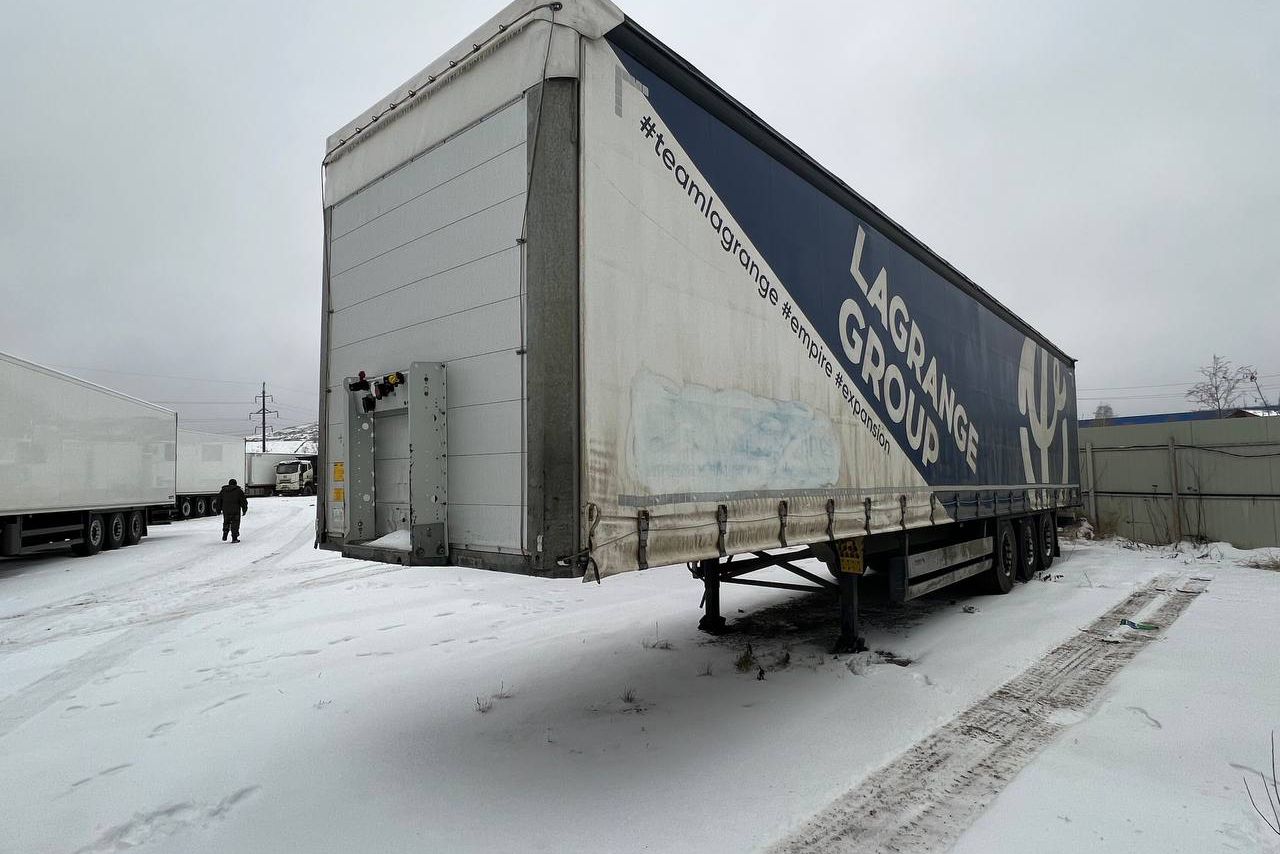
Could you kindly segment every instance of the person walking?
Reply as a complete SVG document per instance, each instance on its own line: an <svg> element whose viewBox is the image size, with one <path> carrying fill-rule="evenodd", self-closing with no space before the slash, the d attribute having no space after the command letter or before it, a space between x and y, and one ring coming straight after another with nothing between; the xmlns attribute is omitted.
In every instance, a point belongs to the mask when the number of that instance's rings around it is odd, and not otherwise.
<svg viewBox="0 0 1280 854"><path fill-rule="evenodd" d="M239 543L240 522L242 514L247 513L247 498L242 488L237 485L236 479L232 478L220 491L220 500L223 518L223 527L222 540L226 541L229 533L233 543Z"/></svg>

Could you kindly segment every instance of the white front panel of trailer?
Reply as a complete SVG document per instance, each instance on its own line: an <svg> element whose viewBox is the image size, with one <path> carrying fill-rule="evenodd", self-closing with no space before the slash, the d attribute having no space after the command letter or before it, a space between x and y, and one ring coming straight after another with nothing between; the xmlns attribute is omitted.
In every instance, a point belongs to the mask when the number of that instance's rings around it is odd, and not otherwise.
<svg viewBox="0 0 1280 854"><path fill-rule="evenodd" d="M453 548L520 550L524 512L523 389L521 370L522 322L519 239L527 184L526 105L522 98L422 155L333 207L330 250L330 316L326 472L327 527L331 534L346 535L347 523L341 501L347 458L347 393L342 380L363 370L371 377L398 370L415 361L446 362L448 375L448 535ZM403 504L397 496L378 494L379 532ZM399 462L379 459L379 485Z"/></svg>

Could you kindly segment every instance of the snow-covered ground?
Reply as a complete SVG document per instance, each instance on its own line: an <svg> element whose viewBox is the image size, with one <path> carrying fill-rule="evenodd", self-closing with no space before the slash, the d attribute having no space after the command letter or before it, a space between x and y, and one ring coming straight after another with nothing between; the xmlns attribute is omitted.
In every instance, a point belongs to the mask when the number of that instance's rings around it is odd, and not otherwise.
<svg viewBox="0 0 1280 854"><path fill-rule="evenodd" d="M216 518L159 527L139 546L86 559L56 557L0 562L0 848L5 852L152 851L747 851L775 843L875 770L1011 678L1147 581L1170 572L1211 574L1214 579L1161 640L1148 646L1111 682L1088 716L1073 724L1022 772L958 843L957 851L1279 850L1246 799L1240 774L1269 765L1268 732L1280 726L1280 645L1274 640L1280 573L1237 567L1238 552L1217 549L1206 558L1106 544L1068 544L1053 581L1020 585L1005 598L944 593L895 611L868 579L866 623L871 645L901 661L854 668L825 652L835 623L830 605L804 594L736 587L724 589L726 615L740 619L742 631L714 641L696 632L700 588L681 566L634 573L596 585L451 568L403 568L350 560L312 549L313 499L253 499L240 545L222 544ZM756 663L742 672L735 665L749 643Z"/></svg>

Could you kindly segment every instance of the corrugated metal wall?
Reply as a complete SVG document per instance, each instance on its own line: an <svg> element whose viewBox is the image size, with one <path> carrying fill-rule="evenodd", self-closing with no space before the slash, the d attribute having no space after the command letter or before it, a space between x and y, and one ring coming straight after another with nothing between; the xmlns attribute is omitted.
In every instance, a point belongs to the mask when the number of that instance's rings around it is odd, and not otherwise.
<svg viewBox="0 0 1280 854"><path fill-rule="evenodd" d="M346 391L342 380L363 370L371 376L406 368L411 361L443 361L447 364L449 540L456 548L522 548L524 449L522 444L523 388L519 351L522 339L519 238L527 184L526 106L522 98L336 205L332 212L330 262L329 395L327 453L329 463L346 460ZM388 494L388 505L379 507L379 529L394 515L395 494ZM394 480L391 460L409 455L391 452L377 474ZM330 533L343 533L330 514ZM327 497L335 484L325 483Z"/></svg>
<svg viewBox="0 0 1280 854"><path fill-rule="evenodd" d="M1202 537L1211 541L1224 541L1245 549L1280 545L1280 416L1085 428L1080 430L1082 490L1088 514L1104 529L1146 543L1167 543L1179 538Z"/></svg>

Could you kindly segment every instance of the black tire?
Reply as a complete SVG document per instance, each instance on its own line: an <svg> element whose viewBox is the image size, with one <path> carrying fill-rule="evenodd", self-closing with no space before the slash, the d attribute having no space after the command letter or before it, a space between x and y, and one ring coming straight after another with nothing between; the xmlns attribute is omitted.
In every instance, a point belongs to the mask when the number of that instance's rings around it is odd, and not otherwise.
<svg viewBox="0 0 1280 854"><path fill-rule="evenodd" d="M89 514L85 520L82 535L82 542L73 547L73 553L82 556L90 556L96 554L102 550L105 539L105 524L102 517L96 514Z"/></svg>
<svg viewBox="0 0 1280 854"><path fill-rule="evenodd" d="M1006 521L999 521L996 525L996 534L993 541L994 551L992 559L992 567L984 576L985 588L988 593L999 595L1007 594L1013 588L1017 569L1017 545L1012 526Z"/></svg>
<svg viewBox="0 0 1280 854"><path fill-rule="evenodd" d="M1018 538L1018 576L1020 581L1027 582L1033 579L1040 566L1039 526L1033 517L1025 517L1016 521L1015 525Z"/></svg>
<svg viewBox="0 0 1280 854"><path fill-rule="evenodd" d="M1051 511L1041 515L1038 524L1040 569L1046 571L1052 567L1055 559L1057 530L1056 525L1056 515Z"/></svg>
<svg viewBox="0 0 1280 854"><path fill-rule="evenodd" d="M221 510L221 502L219 496L212 496L209 500L210 515L218 515Z"/></svg>
<svg viewBox="0 0 1280 854"><path fill-rule="evenodd" d="M108 550L120 548L124 544L126 536L126 522L124 513L116 512L104 516L105 532L103 547Z"/></svg>
<svg viewBox="0 0 1280 854"><path fill-rule="evenodd" d="M137 545L145 535L146 527L144 514L140 511L136 510L128 513L125 519L125 530L124 545L129 546Z"/></svg>
<svg viewBox="0 0 1280 854"><path fill-rule="evenodd" d="M194 498L194 516L201 517L208 515L209 510L207 498L203 496L198 496Z"/></svg>
<svg viewBox="0 0 1280 854"><path fill-rule="evenodd" d="M186 495L179 498L177 510L179 518L185 520L192 517L194 510L192 499Z"/></svg>

